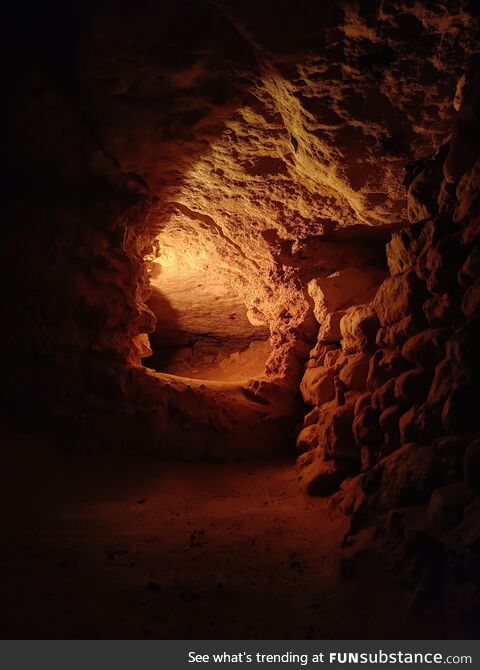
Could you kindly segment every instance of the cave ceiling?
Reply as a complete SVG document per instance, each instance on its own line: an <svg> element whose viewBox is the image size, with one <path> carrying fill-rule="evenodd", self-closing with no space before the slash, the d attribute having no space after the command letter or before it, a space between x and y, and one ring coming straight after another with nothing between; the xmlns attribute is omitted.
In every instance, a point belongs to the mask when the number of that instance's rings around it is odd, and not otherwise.
<svg viewBox="0 0 480 670"><path fill-rule="evenodd" d="M67 93L94 143L133 189L150 195L154 204L149 221L162 243L184 250L208 249L213 264L245 282L245 276L276 271L282 252L312 238L351 226L385 228L406 219L406 194L402 182L405 165L433 153L446 138L455 111L453 104L457 83L477 45L477 25L470 1L434 2L371 0L359 3L298 0L293 11L291 1L188 0L180 3L150 2L148 12L141 3L121 2L115 16L106 3L83 3L73 65L75 75Z"/></svg>

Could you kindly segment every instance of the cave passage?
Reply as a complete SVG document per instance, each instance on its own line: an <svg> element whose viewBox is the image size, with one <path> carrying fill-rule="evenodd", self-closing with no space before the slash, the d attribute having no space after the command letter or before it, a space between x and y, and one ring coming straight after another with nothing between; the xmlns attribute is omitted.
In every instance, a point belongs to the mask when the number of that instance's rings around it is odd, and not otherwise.
<svg viewBox="0 0 480 670"><path fill-rule="evenodd" d="M158 371L182 377L215 381L236 382L263 375L266 361L272 349L269 339L270 332L267 326L249 320L245 303L235 290L228 276L224 273L201 247L186 248L178 247L175 242L158 244L156 254L149 257L149 271L152 293L147 304L156 317L155 330L149 336L152 355L144 359L144 365Z"/></svg>
<svg viewBox="0 0 480 670"><path fill-rule="evenodd" d="M2 336L0 506L4 510L0 582L0 631L13 639L344 640L414 638L430 640L479 636L480 604L480 88L478 12L471 0L390 0L314 2L204 0L37 3L27 0L4 7L6 150L4 185L7 214L0 235Z"/></svg>

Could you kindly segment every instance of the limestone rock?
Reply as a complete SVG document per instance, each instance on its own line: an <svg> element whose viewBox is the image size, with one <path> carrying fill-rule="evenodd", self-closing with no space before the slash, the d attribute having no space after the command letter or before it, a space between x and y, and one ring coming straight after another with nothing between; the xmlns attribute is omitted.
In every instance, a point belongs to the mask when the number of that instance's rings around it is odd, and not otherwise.
<svg viewBox="0 0 480 670"><path fill-rule="evenodd" d="M319 409L318 407L314 407L311 411L306 414L303 420L303 426L304 428L311 425L316 424L318 421L318 417Z"/></svg>
<svg viewBox="0 0 480 670"><path fill-rule="evenodd" d="M458 203L456 195L456 185L449 183L444 179L441 184L437 199L439 215L448 216L453 216Z"/></svg>
<svg viewBox="0 0 480 670"><path fill-rule="evenodd" d="M404 408L400 405L391 405L384 410L380 415L379 420L379 425L381 429L384 433L389 433L391 434L399 431L399 420L404 412Z"/></svg>
<svg viewBox="0 0 480 670"><path fill-rule="evenodd" d="M452 388L462 380L462 376L455 368L450 360L444 360L436 366L432 383L427 400L428 404L440 412Z"/></svg>
<svg viewBox="0 0 480 670"><path fill-rule="evenodd" d="M470 170L465 173L457 184L456 193L458 204L453 217L454 221L464 224L465 228L462 237L462 244L468 244L476 242L480 239L480 218L478 215L480 184L480 158L478 158Z"/></svg>
<svg viewBox="0 0 480 670"><path fill-rule="evenodd" d="M339 507L343 514L350 515L360 508L365 498L365 495L362 489L362 475L357 475L359 476L348 478L343 481L340 488L342 497Z"/></svg>
<svg viewBox="0 0 480 670"><path fill-rule="evenodd" d="M353 423L353 432L357 446L358 445L380 444L383 440L383 433L379 425L379 412L369 405L359 412Z"/></svg>
<svg viewBox="0 0 480 670"><path fill-rule="evenodd" d="M443 239L448 236L458 232L458 226L452 220L450 216L439 215L428 220L421 224L421 229L415 242L415 250L417 258L425 254L429 248L436 245Z"/></svg>
<svg viewBox="0 0 480 670"><path fill-rule="evenodd" d="M398 351L381 349L375 352L370 361L368 377L368 388L373 391L379 388L388 381L410 367L405 359Z"/></svg>
<svg viewBox="0 0 480 670"><path fill-rule="evenodd" d="M355 403L354 410L354 416L356 417L363 409L371 404L371 393L365 392L358 396Z"/></svg>
<svg viewBox="0 0 480 670"><path fill-rule="evenodd" d="M315 496L329 496L336 492L339 488L342 481L349 474L349 469L345 468L331 460L325 461L316 458L313 462L302 469L299 479L303 488L308 495Z"/></svg>
<svg viewBox="0 0 480 670"><path fill-rule="evenodd" d="M362 473L367 471L371 469L375 464L378 450L378 445L374 444L366 444L361 447L360 454L360 469Z"/></svg>
<svg viewBox="0 0 480 670"><path fill-rule="evenodd" d="M463 89L461 103L453 133L450 140L448 154L443 165L443 170L446 180L450 182L457 182L462 176L474 163L480 153L480 132L478 126L478 119L480 115L480 81L478 76L474 76L475 69L478 75L478 65L468 73L466 84Z"/></svg>
<svg viewBox="0 0 480 670"><path fill-rule="evenodd" d="M324 365L330 365L326 361L327 356L331 351L336 352L336 357L341 352L335 344L323 344L317 340L316 346L310 351L309 367L316 367Z"/></svg>
<svg viewBox="0 0 480 670"><path fill-rule="evenodd" d="M465 293L462 300L461 307L463 313L466 317L471 319L480 317L480 281L478 281L468 288Z"/></svg>
<svg viewBox="0 0 480 670"><path fill-rule="evenodd" d="M389 455L401 447L400 436L398 428L398 424L393 430L389 431L384 434L384 438L379 455L382 458Z"/></svg>
<svg viewBox="0 0 480 670"><path fill-rule="evenodd" d="M382 326L388 325L401 320L407 315L421 308L421 305L425 296L425 290L423 282L419 279L413 270L409 270L404 273L395 275L386 279L379 288L373 302L374 307Z"/></svg>
<svg viewBox="0 0 480 670"><path fill-rule="evenodd" d="M412 229L410 226L392 234L391 240L387 243L386 248L387 261L391 276L405 273L408 270L414 267L417 257L413 243L414 238Z"/></svg>
<svg viewBox="0 0 480 670"><path fill-rule="evenodd" d="M296 447L299 452L304 452L308 451L317 447L318 441L318 428L316 424L311 424L302 429L297 438Z"/></svg>
<svg viewBox="0 0 480 670"><path fill-rule="evenodd" d="M347 359L344 354L341 348L334 348L326 353L323 363L325 367L333 367L337 372L346 363Z"/></svg>
<svg viewBox="0 0 480 670"><path fill-rule="evenodd" d="M471 250L459 271L458 280L462 286L467 286L480 279L480 245L475 245L473 249Z"/></svg>
<svg viewBox="0 0 480 670"><path fill-rule="evenodd" d="M440 437L433 442L433 447L441 462L446 475L447 481L454 481L462 479L464 475L464 456L468 443L469 438L464 435L453 434Z"/></svg>
<svg viewBox="0 0 480 670"><path fill-rule="evenodd" d="M427 164L415 177L409 186L407 195L408 213L408 218L411 223L429 218L438 213L438 204L437 200L443 176L441 159L433 158Z"/></svg>
<svg viewBox="0 0 480 670"><path fill-rule="evenodd" d="M425 265L422 267L420 258L418 268L423 267L419 271L426 279L427 289L432 293L439 293L453 291L458 288L458 268L464 264L469 252L469 246L462 244L462 232L458 231L452 235L446 237L430 248L425 256Z"/></svg>
<svg viewBox="0 0 480 670"><path fill-rule="evenodd" d="M419 311L406 316L401 320L396 323L380 328L377 333L376 340L377 346L381 348L401 348L407 339L419 331L424 329L427 325L424 317Z"/></svg>
<svg viewBox="0 0 480 670"><path fill-rule="evenodd" d="M137 335L132 338L132 348L136 349L138 358L138 365L141 365L141 359L151 356L153 352L151 348L148 336L145 332ZM132 360L135 360L135 355L132 351Z"/></svg>
<svg viewBox="0 0 480 670"><path fill-rule="evenodd" d="M462 236L462 243L465 244L477 243L480 238L480 217L478 215L471 219L468 225L465 229ZM477 191L477 203L480 198ZM480 172L480 162L479 164L479 174Z"/></svg>
<svg viewBox="0 0 480 670"><path fill-rule="evenodd" d="M480 340L480 321L476 319L464 324L456 329L446 345L447 358L452 364L454 372L466 379L474 376L478 376L480 372L480 348L478 344Z"/></svg>
<svg viewBox="0 0 480 670"><path fill-rule="evenodd" d="M336 311L328 314L323 321L318 336L318 341L322 343L335 343L340 342L341 338L340 322L345 314L345 311Z"/></svg>
<svg viewBox="0 0 480 670"><path fill-rule="evenodd" d="M363 394L359 391L355 389L351 390L349 390L345 391L345 404L349 405L354 411L358 399Z"/></svg>
<svg viewBox="0 0 480 670"><path fill-rule="evenodd" d="M318 277L310 281L308 285L308 291L314 303L314 316L321 325L329 313L343 310L353 305L366 303L374 296L378 286L383 280L386 272L373 266L360 268L352 267L345 268L325 277Z"/></svg>
<svg viewBox="0 0 480 670"><path fill-rule="evenodd" d="M334 369L325 367L307 368L301 383L300 389L304 402L311 405L320 405L331 400L334 396Z"/></svg>
<svg viewBox="0 0 480 670"><path fill-rule="evenodd" d="M462 232L458 231L455 233L443 238L435 244L427 248L419 257L417 263L417 272L420 278L426 281L427 290L433 293L442 293L458 289L458 270L464 262L468 253L468 247L462 244L461 240Z"/></svg>
<svg viewBox="0 0 480 670"><path fill-rule="evenodd" d="M446 354L446 345L448 340L452 333L451 328L432 328L423 331L408 339L403 346L402 351L402 356L411 364L427 370L431 370L435 369L436 365L444 359Z"/></svg>
<svg viewBox="0 0 480 670"><path fill-rule="evenodd" d="M459 320L462 318L462 311L461 307L464 290L458 289L446 293L434 295L423 304L423 309L428 323L432 326L441 326L450 324Z"/></svg>
<svg viewBox="0 0 480 670"><path fill-rule="evenodd" d="M255 327L259 327L267 325L267 320L264 314L263 314L258 308L254 307L246 311L246 315L250 323Z"/></svg>
<svg viewBox="0 0 480 670"><path fill-rule="evenodd" d="M372 351L375 345L375 338L379 325L379 321L371 304L366 304L349 308L340 323L341 334L342 338L342 347L346 353L367 352Z"/></svg>
<svg viewBox="0 0 480 670"><path fill-rule="evenodd" d="M355 442L352 431L352 426L354 415L353 408L347 404L340 406L331 403L327 403L320 408L318 427L319 429L319 443L325 450L328 455L335 459L349 459L354 460L359 459L360 454Z"/></svg>
<svg viewBox="0 0 480 670"><path fill-rule="evenodd" d="M420 405L416 405L412 407L400 417L399 421L400 443L405 444L415 442L429 442L439 435L443 432L442 425L438 416L427 403Z"/></svg>
<svg viewBox="0 0 480 670"><path fill-rule="evenodd" d="M464 482L454 482L434 490L428 504L426 513L428 521L435 530L443 531L448 530L456 526L463 518L465 508L472 500L472 494L468 489Z"/></svg>
<svg viewBox="0 0 480 670"><path fill-rule="evenodd" d="M305 452L299 455L296 460L296 469L299 474L298 479L300 482L301 478L301 474L304 468L306 468L312 464L316 460L324 461L324 451L317 446L315 449Z"/></svg>
<svg viewBox="0 0 480 670"><path fill-rule="evenodd" d="M389 509L425 503L429 500L432 490L443 484L445 476L439 459L432 447L412 445L406 445L385 458L376 466L381 477L381 488L379 494L379 504L384 509Z"/></svg>
<svg viewBox="0 0 480 670"><path fill-rule="evenodd" d="M433 377L433 373L431 371L419 369L413 369L402 373L396 380L394 393L396 401L401 405L408 405L421 404L427 400Z"/></svg>
<svg viewBox="0 0 480 670"><path fill-rule="evenodd" d="M276 403L282 393L289 398L288 426L295 416L292 408L297 373L312 340L311 302L304 293L312 278L329 275L322 301L315 299L317 316L323 316L318 346L300 387L305 401L315 406L333 400L335 375L340 374L353 390L363 387L365 353L373 353L379 320L368 304L348 312L339 323L341 313L350 303L370 300L371 286L384 271L366 268L384 262L384 240L405 219L405 194L398 180L406 161L429 154L445 135L451 115L451 91L465 60L478 46L466 3L437 12L428 3L334 3L323 11L318 2L305 2L298 11L284 11L283 2L121 3L112 11L87 12L81 30L72 35L71 57L60 70L51 61L56 48L30 64L34 76L16 81L12 110L23 126L10 138L9 178L20 175L18 190L12 193L20 214L10 224L4 268L7 277L18 279L20 290L9 297L10 279L4 287L9 347L3 349L14 372L4 386L55 409L67 396L93 398L97 415L138 417L138 442L160 444L165 453L189 441L178 428L195 420L202 454L206 435L227 447L234 430L236 450L275 444L265 425L275 426L276 448L289 437ZM147 350L145 333L153 328L153 315L145 309L150 279L144 261L171 268L170 298L182 287L186 290L220 276L222 309L218 318L210 313L209 330L220 324L226 336L242 330L248 340L258 328L272 334L274 353L259 373L267 378L264 384L209 386L170 379L168 383L160 375L141 372L154 390L147 396L133 383L141 369L132 367ZM410 316L421 309L423 287L412 272L413 261L424 248L426 277L433 291L450 282L449 262L457 273L462 247L478 238L478 173L471 161L458 161L459 139L466 134L456 129L446 166L458 171L456 216L464 229L454 258L448 255L455 229L449 216L435 217L392 238L387 259L393 274L376 295L383 325L382 346L396 347L417 328ZM351 435L354 395L322 417L325 447L337 460L345 456L359 464ZM385 410L396 378L407 367L398 352L376 352L369 367L372 408ZM416 218L435 212L436 178L427 164L410 179L410 208ZM193 297L199 293L182 290L181 310L170 319L194 323L194 338L204 322ZM468 339L456 339L451 354L452 382L475 360ZM435 409L445 403L444 420L460 427L453 397L436 397ZM301 443L315 445L315 418L320 410L307 420ZM321 341L338 343L361 357L347 360L343 353L330 351ZM373 412L356 399L356 418L372 416ZM179 281L189 264L196 268L189 282ZM168 311L168 299L159 305L157 318ZM78 409L73 401L67 409L76 421ZM18 49L28 64L30 49ZM18 329L12 317L17 309L21 317ZM465 121L467 102L461 106L460 120Z"/></svg>
<svg viewBox="0 0 480 670"><path fill-rule="evenodd" d="M397 376L394 376L376 390L371 397L372 406L382 412L388 407L395 403L395 387Z"/></svg>
<svg viewBox="0 0 480 670"><path fill-rule="evenodd" d="M348 360L346 364L342 369L339 376L341 381L345 384L348 389L354 389L362 391L366 391L370 357L362 352L348 357Z"/></svg>

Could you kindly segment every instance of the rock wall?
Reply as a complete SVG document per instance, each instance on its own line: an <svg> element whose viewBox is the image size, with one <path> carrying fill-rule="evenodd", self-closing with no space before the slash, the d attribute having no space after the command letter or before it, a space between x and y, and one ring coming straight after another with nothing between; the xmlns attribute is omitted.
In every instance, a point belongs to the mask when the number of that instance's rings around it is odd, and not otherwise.
<svg viewBox="0 0 480 670"><path fill-rule="evenodd" d="M26 2L6 7L4 41L10 65L7 72L9 130L2 179L7 209L0 247L5 280L0 286L3 329L2 410L6 419L52 431L60 426L67 440L94 440L102 433L108 443L177 452L177 432L195 421L217 454L235 433L235 455L241 453L244 436L233 424L249 402L247 415L256 417L259 440L271 454L275 446L262 429L267 422L282 447L291 439L286 427L295 421L297 382L315 333L308 282L348 268L378 267L386 231L395 230L407 204L399 177L405 164L432 149L454 113L450 103L456 80L476 47L474 13L467 0L438 4L401 2L333 3L327 11L313 0L303 0L294 13L290 3L186 0L182 3L123 0L112 7L111 2ZM205 249L216 270L233 286L252 316L270 327L272 349L263 378L250 379L232 394L195 385L182 389L140 367L155 320L147 306L149 287L144 257L166 239L178 250ZM325 336L332 342L340 322L336 313ZM207 408L209 399L222 405L222 420ZM201 436L191 451L210 455ZM442 201L447 207L452 188L445 188ZM454 161L448 170L455 176L458 169Z"/></svg>
<svg viewBox="0 0 480 670"><path fill-rule="evenodd" d="M389 272L370 300L364 288L368 275L346 281L340 293L333 278L314 284L315 314L322 324L301 385L303 399L314 408L306 415L296 444L302 455L297 459L298 475L308 494L329 495L341 489L335 500L351 518L350 545L355 534L372 524L377 528L375 537L398 572L417 569L418 601L430 601L451 581L457 589L473 578L480 537L480 415L478 411L480 384L479 336L480 256L480 120L479 69L474 66L467 76L457 123L451 137L431 159L418 165L408 190L410 224L393 234L386 248Z"/></svg>

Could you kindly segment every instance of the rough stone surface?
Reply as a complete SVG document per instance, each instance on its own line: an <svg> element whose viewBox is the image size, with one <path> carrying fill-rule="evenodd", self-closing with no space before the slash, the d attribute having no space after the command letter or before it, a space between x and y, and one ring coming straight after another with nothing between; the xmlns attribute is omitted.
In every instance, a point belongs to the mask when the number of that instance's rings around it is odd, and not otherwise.
<svg viewBox="0 0 480 670"><path fill-rule="evenodd" d="M391 325L379 329L376 338L376 343L379 348L400 348L408 338L412 336L427 325L422 315L418 312L408 315L399 321Z"/></svg>
<svg viewBox="0 0 480 670"><path fill-rule="evenodd" d="M403 373L396 379L394 393L396 401L402 405L407 405L419 404L427 400L432 381L433 375L430 371L418 369L412 369Z"/></svg>
<svg viewBox="0 0 480 670"><path fill-rule="evenodd" d="M311 425L318 423L319 409L318 407L314 407L308 414L306 414L303 420L303 426L304 428Z"/></svg>
<svg viewBox="0 0 480 670"><path fill-rule="evenodd" d="M366 445L380 443L383 441L383 433L379 426L379 412L370 406L367 406L358 413L353 423L353 432L357 445Z"/></svg>
<svg viewBox="0 0 480 670"><path fill-rule="evenodd" d="M432 326L443 326L460 320L462 316L462 299L464 294L461 288L457 290L435 295L424 302L423 309L428 323Z"/></svg>
<svg viewBox="0 0 480 670"><path fill-rule="evenodd" d="M341 338L340 322L345 314L345 311L338 311L327 314L323 321L318 334L318 341L327 344L340 342Z"/></svg>
<svg viewBox="0 0 480 670"><path fill-rule="evenodd" d="M339 406L333 403L329 403L321 406L319 418L319 444L331 458L338 459L347 459L354 460L359 459L359 452L356 446L352 431L352 426L354 415L353 408L348 405Z"/></svg>
<svg viewBox="0 0 480 670"><path fill-rule="evenodd" d="M358 319L359 307L350 308L342 323L342 347L350 362L351 354L367 350L370 360L366 387L372 392L359 395L355 401L352 431L360 453L361 495L353 494L343 509L352 516L347 542L368 525L376 527L376 540L387 562L410 583L422 583L415 596L416 607L441 597L445 584L463 594L477 580L480 533L476 497L480 491L478 436L480 432L478 405L480 390L478 260L480 171L469 150L463 152L459 138L467 139L457 128L453 144L445 142L435 157L415 162L407 169L409 216L414 223L394 233L386 249L390 276L382 283L370 307L378 319L374 344L363 350L358 333L344 328L350 313ZM320 419L320 430L325 432L332 416L326 411ZM340 381L347 381L350 369L348 360L340 373ZM459 171L455 183L451 182L454 167Z"/></svg>
<svg viewBox="0 0 480 670"><path fill-rule="evenodd" d="M462 266L459 272L459 283L466 287L480 278L480 248L477 244L470 252Z"/></svg>
<svg viewBox="0 0 480 670"><path fill-rule="evenodd" d="M412 227L403 228L399 231L392 234L391 240L387 243L386 248L387 261L390 272L392 276L403 273L415 266L417 257L415 251L413 243L414 241Z"/></svg>
<svg viewBox="0 0 480 670"><path fill-rule="evenodd" d="M458 286L458 268L462 265L466 258L468 253L468 247L461 243L462 231L457 232L442 239L434 245L427 247L422 255L418 257L417 266L417 272L420 277L426 281L427 289L432 293L441 293L455 290Z"/></svg>
<svg viewBox="0 0 480 670"><path fill-rule="evenodd" d="M430 442L437 436L442 434L442 425L439 418L428 404L425 403L420 405L415 405L405 412L399 419L399 431L401 444Z"/></svg>
<svg viewBox="0 0 480 670"><path fill-rule="evenodd" d="M461 306L462 311L464 315L468 318L478 318L480 314L480 281L478 281L468 288L465 293L462 299Z"/></svg>
<svg viewBox="0 0 480 670"><path fill-rule="evenodd" d="M356 400L354 408L354 412L355 418L363 409L371 404L371 393L367 392L360 394Z"/></svg>
<svg viewBox="0 0 480 670"><path fill-rule="evenodd" d="M308 285L308 291L314 303L314 316L321 325L329 313L339 311L356 304L364 304L374 296L378 286L384 278L385 272L379 268L366 266L362 268L349 267L334 273L326 277L319 277L311 280Z"/></svg>
<svg viewBox="0 0 480 670"><path fill-rule="evenodd" d="M454 527L461 522L464 516L464 511L473 498L472 494L463 482L453 482L437 489L433 492L427 507L426 513L429 522L435 530L448 530Z"/></svg>
<svg viewBox="0 0 480 670"><path fill-rule="evenodd" d="M340 380L345 384L348 389L354 389L365 392L367 384L367 378L369 367L370 356L360 353L348 357L348 361L342 369L339 376Z"/></svg>
<svg viewBox="0 0 480 670"><path fill-rule="evenodd" d="M2 243L2 410L7 420L54 432L62 438L117 449L145 449L163 457L220 460L276 455L293 446L292 432L299 419L300 396L318 410L319 445L302 455L299 470L311 468L305 488L331 494L343 479L363 469L365 502L353 521L353 530L375 523L386 542L411 556L393 553L399 569L438 575L438 557L445 557L449 580L468 574L479 546L478 505L472 501L451 538L428 527L426 507L435 489L458 481L464 443L478 439L479 337L476 245L480 237L479 201L478 64L469 61L478 51L477 10L469 0L321 3L303 0L293 10L290 2L221 1L109 3L54 3L54 20L43 7L33 16L10 2L7 11L5 89L10 92L3 183L8 196ZM198 344L217 326L250 342L260 330L269 350L255 372L238 382L181 378L142 367L150 348L161 351L161 320L178 323ZM427 400L406 391L398 429L393 422L396 379L411 366L429 370L435 374ZM341 306L312 298L307 286L338 274L347 277ZM361 403L349 355L371 354L366 387L373 392L370 407ZM222 285L219 319L213 319L200 299L206 283ZM390 273L371 300L370 287L356 295L358 273L382 275L388 266ZM360 450L351 427L362 422L371 442ZM465 290L459 315L453 308L459 289ZM383 416L384 429L374 434L374 415ZM461 440L440 445L437 440L455 435ZM432 329L416 320L426 314ZM312 437L315 422L304 427ZM416 442L397 449L401 440Z"/></svg>
<svg viewBox="0 0 480 670"><path fill-rule="evenodd" d="M465 378L472 378L476 376L480 373L480 349L478 345L480 334L480 324L477 318L466 324L462 324L456 329L446 345L447 357L455 372L460 373Z"/></svg>
<svg viewBox="0 0 480 670"><path fill-rule="evenodd" d="M409 270L404 273L395 275L386 279L380 287L373 301L374 307L382 326L388 325L402 320L407 315L417 310L421 304L421 300L425 293L423 285L413 270Z"/></svg>
<svg viewBox="0 0 480 670"><path fill-rule="evenodd" d="M467 71L466 82L462 92L462 99L457 119L449 145L449 151L443 166L444 175L448 182L457 182L474 164L480 153L480 134L478 126L478 120L480 113L480 81L474 76L476 68L472 67Z"/></svg>
<svg viewBox="0 0 480 670"><path fill-rule="evenodd" d="M395 393L396 377L394 377L378 388L371 396L371 403L373 407L381 412L389 406L395 403Z"/></svg>
<svg viewBox="0 0 480 670"><path fill-rule="evenodd" d="M304 375L300 387L303 399L307 404L314 405L318 405L332 400L334 393L334 369L325 367L320 367L316 368L308 368Z"/></svg>
<svg viewBox="0 0 480 670"><path fill-rule="evenodd" d="M443 176L442 163L442 156L440 153L428 161L424 168L419 171L410 184L408 190L407 202L408 206L408 218L411 223L428 219L438 213L438 197Z"/></svg>
<svg viewBox="0 0 480 670"><path fill-rule="evenodd" d="M451 335L451 328L437 328L423 331L408 339L402 347L402 356L411 364L427 370L433 370L437 364L441 362L445 357L447 341Z"/></svg>
<svg viewBox="0 0 480 670"><path fill-rule="evenodd" d="M384 433L392 433L399 430L399 420L404 412L404 408L400 405L392 405L383 410L384 411L380 414L379 421L379 425L381 429Z"/></svg>
<svg viewBox="0 0 480 670"><path fill-rule="evenodd" d="M408 368L408 363L404 357L398 351L381 349L374 354L370 360L370 364L368 376L368 388L372 390L376 390L394 377L398 376L403 371Z"/></svg>
<svg viewBox="0 0 480 670"><path fill-rule="evenodd" d="M382 485L379 494L379 505L384 508L400 507L425 503L429 500L432 490L443 483L444 475L440 460L432 448L427 446L420 448L414 445L406 445L399 450L384 459L378 466L378 470Z"/></svg>
<svg viewBox="0 0 480 670"><path fill-rule="evenodd" d="M311 424L302 429L297 438L296 447L299 452L303 452L308 451L317 447L318 441L318 428L316 424Z"/></svg>
<svg viewBox="0 0 480 670"><path fill-rule="evenodd" d="M371 304L366 304L349 308L340 323L343 349L348 353L363 352L369 352L375 347L375 337L379 327L379 322L376 314Z"/></svg>
<svg viewBox="0 0 480 670"><path fill-rule="evenodd" d="M434 450L439 457L446 475L448 481L452 482L464 479L464 456L469 440L467 436L459 434L452 434L436 439L433 443Z"/></svg>
<svg viewBox="0 0 480 670"><path fill-rule="evenodd" d="M314 461L301 470L300 478L300 482L306 493L313 496L329 496L337 491L343 479L347 476L348 470L343 469L336 464L333 460L326 461L319 459L315 459Z"/></svg>

